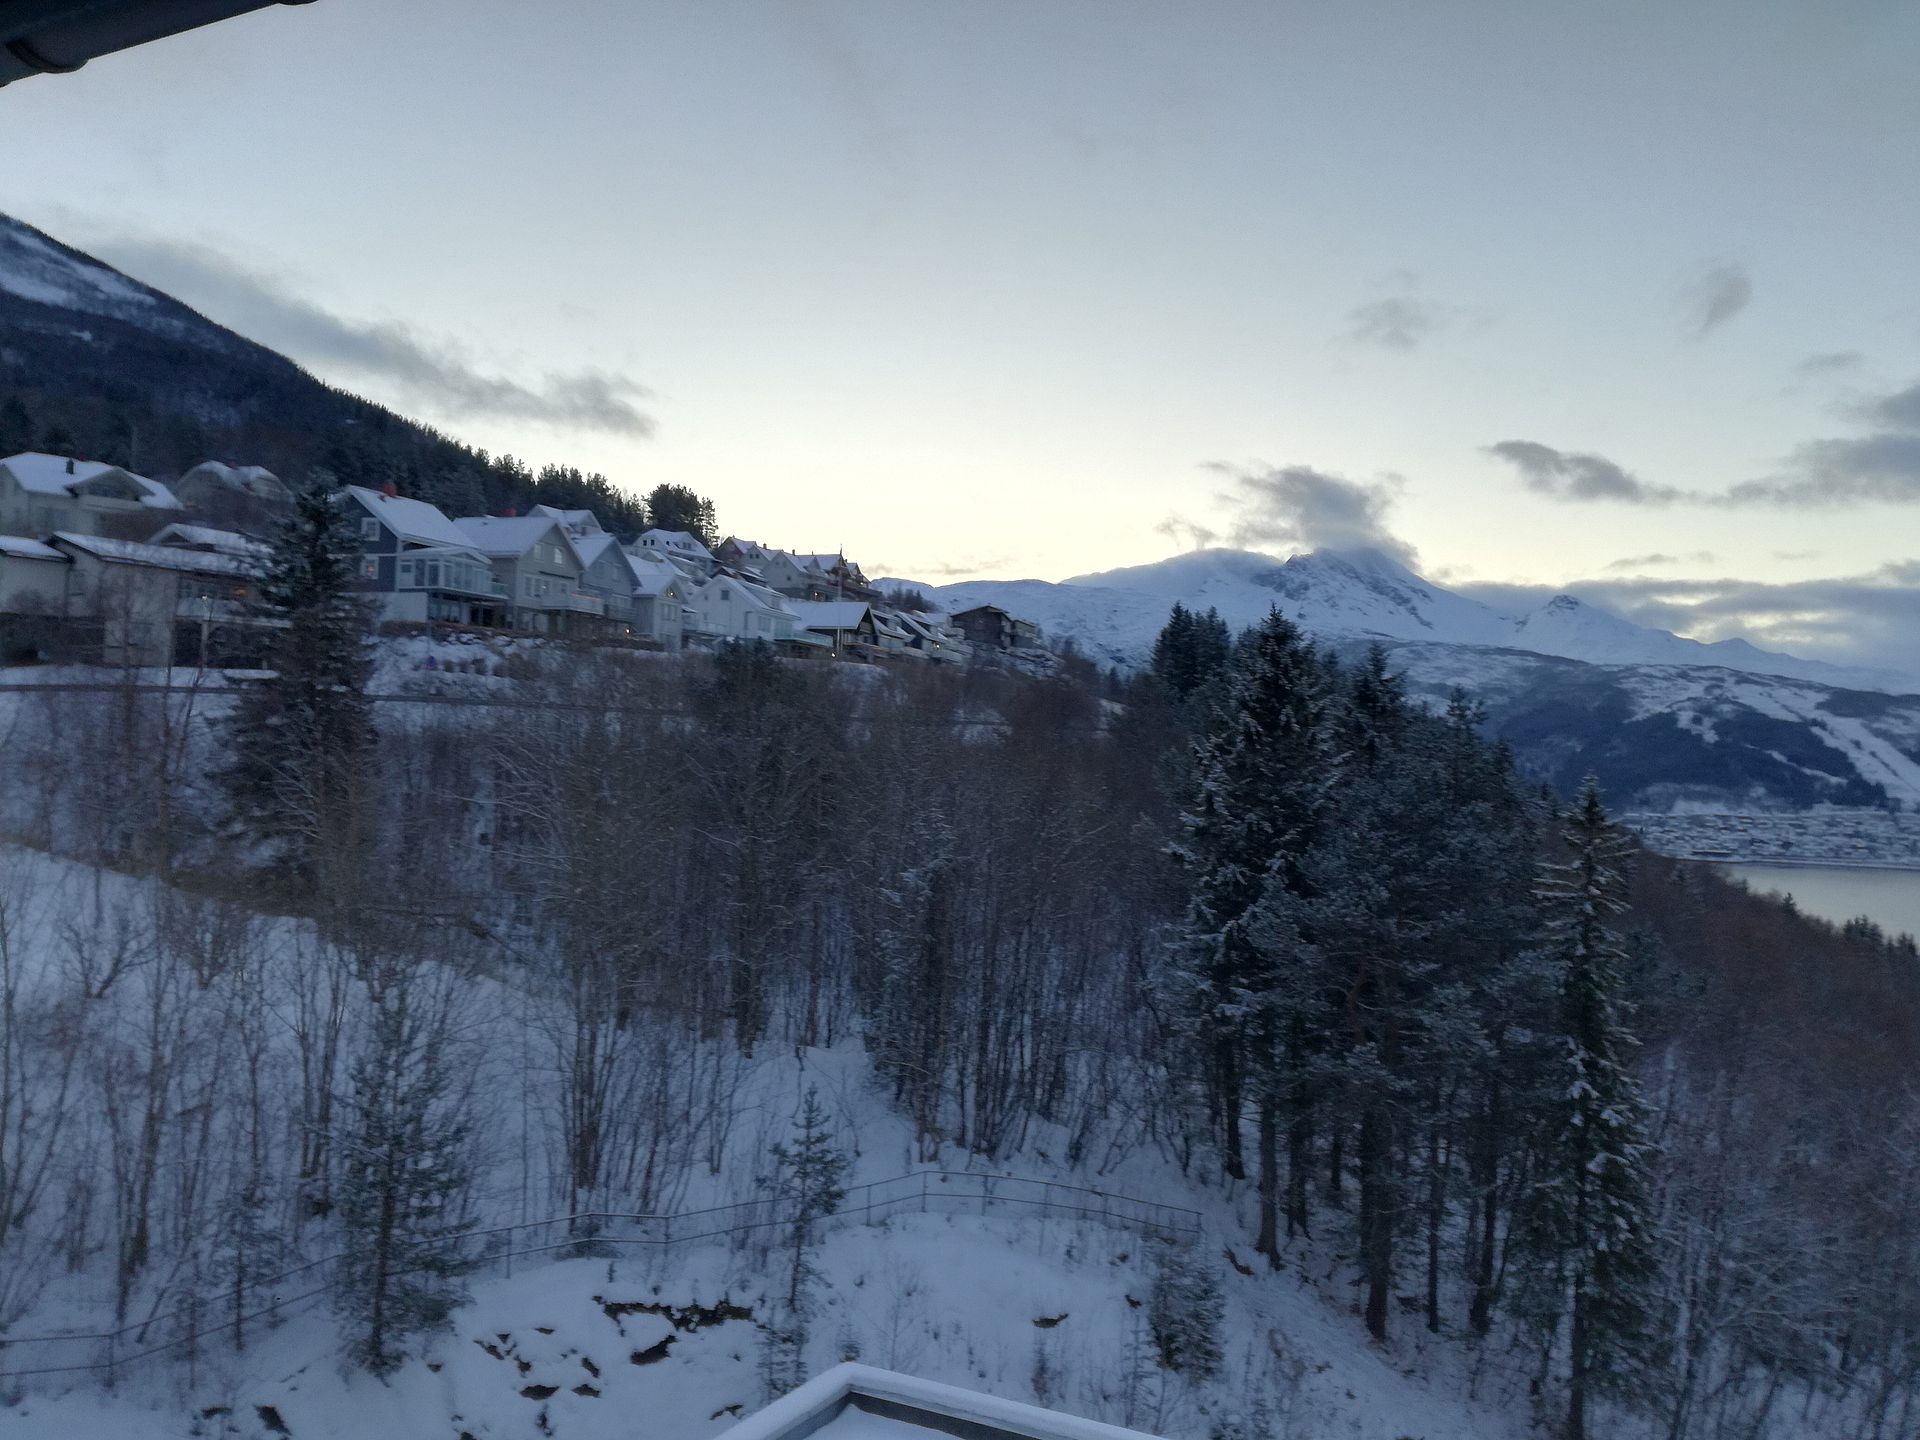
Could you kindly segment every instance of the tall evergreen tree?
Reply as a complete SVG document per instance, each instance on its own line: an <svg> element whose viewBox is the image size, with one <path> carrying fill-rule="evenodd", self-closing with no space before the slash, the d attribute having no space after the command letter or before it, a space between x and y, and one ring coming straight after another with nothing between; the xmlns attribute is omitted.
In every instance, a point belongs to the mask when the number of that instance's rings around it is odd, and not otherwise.
<svg viewBox="0 0 1920 1440"><path fill-rule="evenodd" d="M375 989L369 1035L351 1070L338 1148L342 1174L335 1197L349 1256L335 1273L335 1303L349 1324L351 1355L377 1375L399 1364L406 1339L441 1327L466 1294L460 1279L471 1267L453 1239L472 1223L468 1206L472 1177L471 1132L451 1053L450 995L440 977L400 970Z"/></svg>
<svg viewBox="0 0 1920 1440"><path fill-rule="evenodd" d="M360 566L359 546L346 513L331 497L331 477L321 473L299 491L290 514L277 533L258 590L257 611L265 625L268 678L250 687L233 712L228 729L232 758L224 776L234 823L297 888L310 889L321 880L322 859L349 859L358 845L366 767L375 739L366 688L372 665L369 608L353 588Z"/></svg>
<svg viewBox="0 0 1920 1440"><path fill-rule="evenodd" d="M1243 638L1210 725L1195 750L1195 792L1176 854L1192 874L1192 894L1175 965L1220 1136L1224 1169L1234 1178L1244 1178L1243 1113L1249 1099L1259 1100L1263 1205L1271 1206L1275 1181L1272 1132L1281 1098L1276 1086L1297 1090L1307 1035L1294 1004L1300 989L1285 971L1289 938L1276 929L1271 905L1263 927L1255 911L1271 889L1297 894L1302 886L1301 861L1317 837L1318 819L1335 777L1328 665L1292 623L1276 611Z"/></svg>
<svg viewBox="0 0 1920 1440"><path fill-rule="evenodd" d="M648 519L653 528L685 532L695 536L710 548L719 542L716 513L712 501L700 496L688 487L670 484L662 484L652 489L647 498Z"/></svg>
<svg viewBox="0 0 1920 1440"><path fill-rule="evenodd" d="M1557 1021L1548 1058L1550 1081L1542 1104L1539 1173L1528 1196L1522 1224L1527 1249L1554 1282L1553 1315L1566 1314L1569 1342L1568 1440L1585 1440L1590 1398L1625 1386L1646 1354L1649 1293L1656 1274L1647 1116L1629 1061L1636 1044L1623 1019L1622 978L1626 947L1608 921L1625 908L1623 868L1630 846L1606 814L1596 779L1589 776L1576 800L1564 835L1568 860L1549 868L1541 889L1549 924L1545 956L1556 994Z"/></svg>

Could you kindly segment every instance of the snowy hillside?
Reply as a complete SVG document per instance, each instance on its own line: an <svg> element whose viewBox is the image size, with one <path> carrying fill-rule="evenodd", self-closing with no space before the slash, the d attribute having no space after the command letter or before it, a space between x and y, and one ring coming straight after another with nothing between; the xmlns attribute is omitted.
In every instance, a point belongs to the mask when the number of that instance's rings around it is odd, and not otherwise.
<svg viewBox="0 0 1920 1440"><path fill-rule="evenodd" d="M544 1433L572 1440L715 1437L766 1399L759 1366L781 1259L758 1207L768 1152L808 1085L824 1096L834 1140L853 1160L849 1213L824 1232L816 1259L825 1291L805 1360L813 1372L849 1358L1186 1440L1257 1401L1274 1418L1274 1435L1497 1440L1526 1434L1523 1373L1491 1356L1470 1400L1467 1355L1411 1324L1391 1348L1372 1345L1351 1306L1351 1273L1337 1243L1293 1243L1284 1272L1271 1274L1248 1251L1253 1195L1245 1184L1224 1195L1160 1147L1141 1146L1097 1172L1047 1158L1069 1148L1057 1127L1035 1125L1029 1149L984 1173L961 1148L929 1158L855 1041L828 1048L776 1048L738 1071L737 1120L674 1203L690 1239L667 1247L599 1241L577 1256L562 1230L522 1224L494 1233L448 1327L384 1379L342 1365L343 1330L305 1274L278 1288L284 1315L252 1326L242 1353L226 1339L125 1364L111 1393L91 1369L0 1380L7 1436L36 1440L107 1434L145 1440L186 1435L329 1440L438 1435L508 1440ZM30 1008L67 982L72 953L103 940L118 918L181 903L167 887L0 846L15 1000ZM1157 1258L1170 1242L1116 1215L1134 1214L1115 1191L1189 1209L1177 1223L1203 1227L1189 1253L1222 1287L1228 1345L1213 1381L1189 1381L1141 1360ZM100 1270L47 1267L15 1278L0 1371L100 1363L98 1343L26 1338L111 1327L111 1287ZM504 1100L517 1095L515 1013L503 981L471 980L469 1020L487 1033L487 1089ZM313 959L307 926L262 917L251 941L269 994L300 983ZM499 1163L542 1141L540 1114L510 1105L496 1116ZM144 998L132 979L97 990L91 1024L135 1019ZM859 1185L946 1164L958 1173L897 1190L895 1204L861 1207ZM172 1281L134 1312L175 1314ZM502 1174L503 1222L527 1218ZM148 1347L168 1339L165 1318L140 1335ZM718 1043L697 1064L734 1064Z"/></svg>
<svg viewBox="0 0 1920 1440"><path fill-rule="evenodd" d="M1067 641L1104 663L1133 667L1144 662L1173 602L1198 610L1216 609L1235 630L1254 623L1275 606L1314 634L1510 649L1600 664L1717 666L1749 673L1789 677L1841 688L1908 694L1920 692L1920 677L1831 665L1760 649L1743 640L1704 643L1627 621L1565 594L1525 614L1510 615L1432 584L1377 550L1319 551L1281 560L1254 552L1214 549L1176 556L1154 564L1073 577L1058 584L1041 581L976 581L923 589L948 609L995 603L1038 622L1055 642Z"/></svg>

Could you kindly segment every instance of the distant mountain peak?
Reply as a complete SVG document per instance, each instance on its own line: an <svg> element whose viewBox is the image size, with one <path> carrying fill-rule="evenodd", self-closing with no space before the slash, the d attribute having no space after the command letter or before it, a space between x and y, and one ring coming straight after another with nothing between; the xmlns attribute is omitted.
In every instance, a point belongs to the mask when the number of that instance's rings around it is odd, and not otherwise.
<svg viewBox="0 0 1920 1440"><path fill-rule="evenodd" d="M970 604L994 601L1031 617L1057 639L1071 639L1082 651L1128 667L1144 662L1173 602L1200 611L1215 608L1232 627L1252 626L1276 605L1310 634L1513 650L1603 665L1711 666L1859 690L1911 693L1920 687L1912 678L1836 666L1768 652L1741 640L1703 643L1635 623L1564 592L1523 614L1508 614L1437 585L1378 548L1329 548L1282 557L1224 547L1186 552L1155 563L1081 575L1056 585L1041 581L971 582L928 589L931 594Z"/></svg>

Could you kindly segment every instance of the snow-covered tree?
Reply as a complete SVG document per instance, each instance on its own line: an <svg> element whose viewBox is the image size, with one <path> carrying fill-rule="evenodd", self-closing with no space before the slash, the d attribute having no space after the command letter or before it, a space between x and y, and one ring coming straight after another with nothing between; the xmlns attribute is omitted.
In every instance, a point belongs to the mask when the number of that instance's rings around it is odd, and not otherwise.
<svg viewBox="0 0 1920 1440"><path fill-rule="evenodd" d="M455 1062L454 999L447 976L407 968L403 961L374 990L366 1040L351 1069L349 1090L340 1103L339 1183L334 1196L348 1256L335 1272L335 1301L348 1327L350 1354L373 1373L385 1373L399 1364L406 1339L441 1327L466 1294L460 1279L471 1266L452 1238L471 1226L470 1189L473 1176L472 1127L460 1071Z"/></svg>
<svg viewBox="0 0 1920 1440"><path fill-rule="evenodd" d="M1255 911L1270 889L1297 891L1300 862L1316 839L1318 820L1337 768L1330 722L1331 689L1325 661L1292 623L1276 611L1241 640L1221 698L1195 753L1195 790L1175 853L1191 874L1192 896L1178 943L1176 973L1220 1132L1224 1169L1235 1178L1244 1177L1242 1114L1249 1098L1260 1098L1269 1129L1278 1099L1271 1078L1277 1067L1298 1074L1302 1036L1295 1018L1277 1012L1285 956L1276 953L1274 937L1255 934ZM1263 1175L1263 1192L1271 1201L1273 1175Z"/></svg>
<svg viewBox="0 0 1920 1440"><path fill-rule="evenodd" d="M224 775L233 823L288 880L304 889L320 883L327 857L353 854L362 841L364 768L375 741L366 688L372 665L369 608L353 588L360 564L358 544L345 510L333 500L331 478L320 473L298 491L292 511L276 534L258 590L257 607L265 626L268 678L250 687L235 708L227 728L231 758Z"/></svg>
<svg viewBox="0 0 1920 1440"><path fill-rule="evenodd" d="M1219 1371L1223 1358L1224 1299L1217 1271L1189 1245L1167 1244L1156 1255L1147 1309L1150 1332L1162 1367L1195 1380L1207 1380Z"/></svg>
<svg viewBox="0 0 1920 1440"><path fill-rule="evenodd" d="M804 1380L805 1353L820 1275L814 1256L819 1222L836 1212L844 1198L848 1158L835 1142L830 1120L815 1087L810 1084L793 1119L791 1138L770 1148L774 1171L764 1184L782 1231L782 1287L767 1327L766 1380L769 1393L781 1393Z"/></svg>
<svg viewBox="0 0 1920 1440"><path fill-rule="evenodd" d="M1523 1232L1532 1263L1552 1281L1551 1316L1567 1321L1569 1382L1565 1430L1568 1440L1585 1440L1590 1399L1626 1385L1646 1355L1649 1289L1657 1271L1649 1168L1653 1158L1644 1103L1629 1064L1636 1042L1625 1024L1621 974L1626 948L1610 921L1625 908L1623 870L1630 846L1606 814L1597 781L1589 776L1573 806L1564 835L1567 859L1548 868L1541 890L1549 924L1544 953L1556 994L1556 1024L1548 1042L1548 1082L1541 1107L1538 1172L1524 1204Z"/></svg>

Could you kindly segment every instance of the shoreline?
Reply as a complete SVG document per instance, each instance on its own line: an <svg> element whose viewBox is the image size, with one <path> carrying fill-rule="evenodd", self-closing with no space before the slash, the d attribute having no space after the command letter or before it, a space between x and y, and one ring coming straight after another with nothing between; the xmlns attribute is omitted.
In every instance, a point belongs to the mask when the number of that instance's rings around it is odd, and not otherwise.
<svg viewBox="0 0 1920 1440"><path fill-rule="evenodd" d="M1704 864L1724 866L1769 866L1778 868L1867 870L1920 875L1920 862L1894 860L1791 858L1704 857L1688 855L1669 857Z"/></svg>

